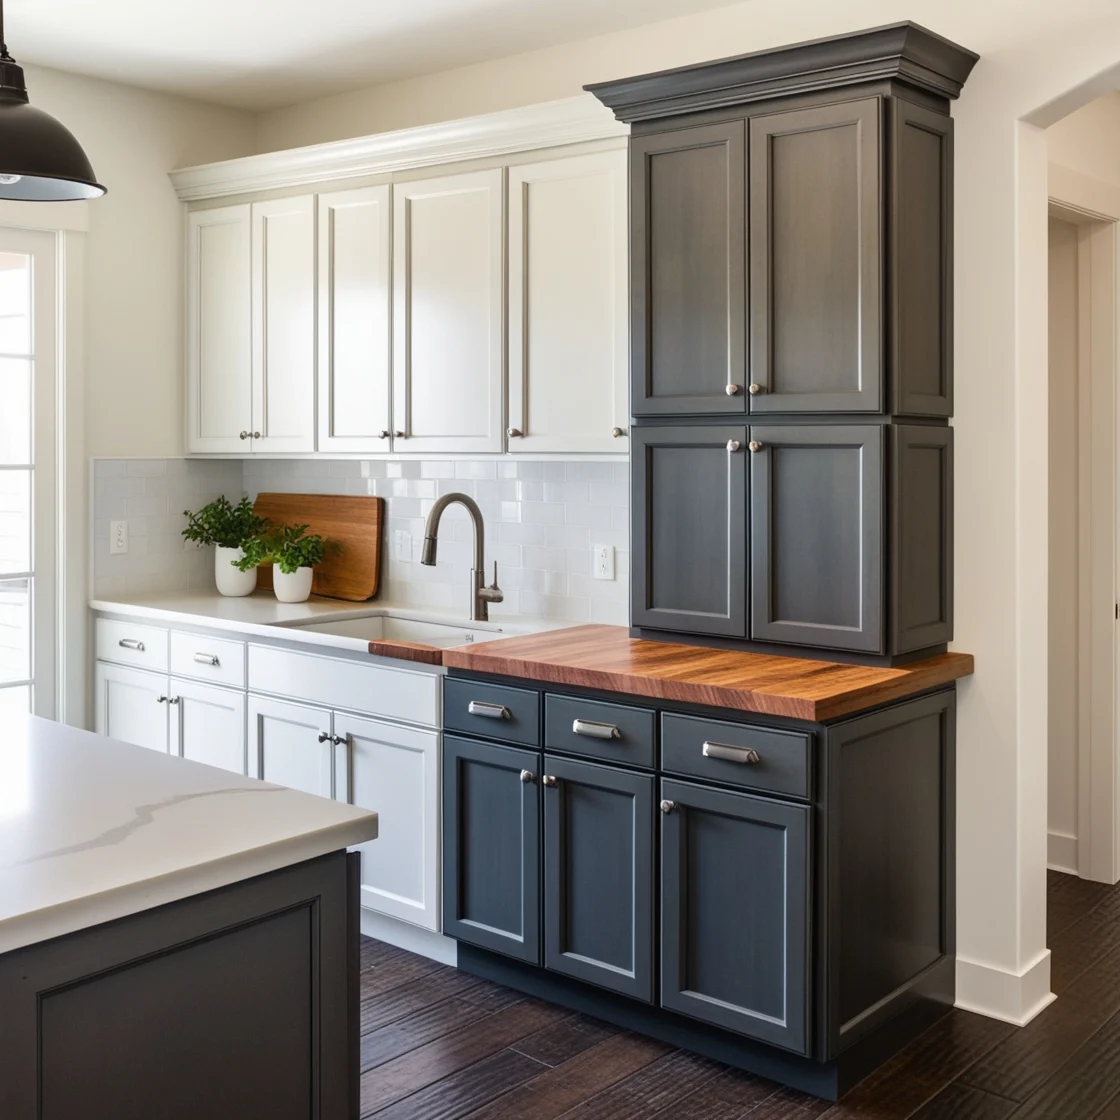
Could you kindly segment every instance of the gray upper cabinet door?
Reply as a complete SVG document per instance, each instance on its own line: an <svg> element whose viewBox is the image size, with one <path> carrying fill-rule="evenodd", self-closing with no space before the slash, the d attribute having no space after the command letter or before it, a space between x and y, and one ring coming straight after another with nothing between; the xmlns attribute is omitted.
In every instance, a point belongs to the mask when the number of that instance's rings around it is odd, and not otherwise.
<svg viewBox="0 0 1120 1120"><path fill-rule="evenodd" d="M808 877L810 808L665 778L661 783L662 857L661 886L661 1004L666 1008L802 1054L809 1050Z"/></svg>
<svg viewBox="0 0 1120 1120"><path fill-rule="evenodd" d="M532 963L540 964L539 911L539 862L540 844L539 769L541 756L536 752L445 736L443 746L443 931L446 935Z"/></svg>
<svg viewBox="0 0 1120 1120"><path fill-rule="evenodd" d="M884 431L881 426L783 426L751 426L750 484L751 492L751 637L756 640L875 653L883 652L883 482Z"/></svg>
<svg viewBox="0 0 1120 1120"><path fill-rule="evenodd" d="M631 311L632 410L635 415L745 413L746 272L745 267L745 121L685 128L634 138L631 144Z"/></svg>
<svg viewBox="0 0 1120 1120"><path fill-rule="evenodd" d="M544 785L544 956L549 969L649 1002L653 996L654 776L546 754Z"/></svg>
<svg viewBox="0 0 1120 1120"><path fill-rule="evenodd" d="M878 412L882 406L882 344L880 99L873 98L757 117L750 120L750 399L752 412Z"/></svg>
<svg viewBox="0 0 1120 1120"><path fill-rule="evenodd" d="M952 279L953 179L952 118L897 98L890 99L891 142L889 248L891 327L891 365L892 411L898 414L946 417L952 415Z"/></svg>
<svg viewBox="0 0 1120 1120"><path fill-rule="evenodd" d="M742 426L683 427L633 427L631 481L633 526L632 625L693 633L746 637L745 581L746 565L746 429Z"/></svg>

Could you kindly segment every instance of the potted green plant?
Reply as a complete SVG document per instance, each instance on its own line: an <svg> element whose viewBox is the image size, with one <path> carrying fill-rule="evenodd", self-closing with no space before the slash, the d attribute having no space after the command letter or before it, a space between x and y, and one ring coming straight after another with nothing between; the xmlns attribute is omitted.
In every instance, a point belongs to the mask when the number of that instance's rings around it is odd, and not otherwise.
<svg viewBox="0 0 1120 1120"><path fill-rule="evenodd" d="M271 528L259 534L246 544L243 557L235 563L243 571L254 570L261 564L273 564L273 586L276 597L280 602L295 603L306 601L310 594L314 567L322 561L326 543L321 536L307 533L309 525L303 524Z"/></svg>
<svg viewBox="0 0 1120 1120"><path fill-rule="evenodd" d="M199 544L215 546L215 583L220 594L235 597L249 595L255 590L257 579L255 566L241 567L239 561L245 557L245 547L267 529L269 524L267 520L256 515L249 499L244 496L235 506L223 495L203 507L198 512L184 511L188 524L182 531L183 538Z"/></svg>

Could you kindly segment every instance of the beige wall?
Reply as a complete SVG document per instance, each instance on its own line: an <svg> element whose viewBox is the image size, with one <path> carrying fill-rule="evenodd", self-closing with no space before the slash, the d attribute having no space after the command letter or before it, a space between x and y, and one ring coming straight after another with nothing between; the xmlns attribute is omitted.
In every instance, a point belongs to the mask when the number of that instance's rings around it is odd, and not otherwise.
<svg viewBox="0 0 1120 1120"><path fill-rule="evenodd" d="M1075 169L1093 178L1120 185L1120 91L1113 91L1095 99L1047 129L1046 138L1050 162Z"/></svg>

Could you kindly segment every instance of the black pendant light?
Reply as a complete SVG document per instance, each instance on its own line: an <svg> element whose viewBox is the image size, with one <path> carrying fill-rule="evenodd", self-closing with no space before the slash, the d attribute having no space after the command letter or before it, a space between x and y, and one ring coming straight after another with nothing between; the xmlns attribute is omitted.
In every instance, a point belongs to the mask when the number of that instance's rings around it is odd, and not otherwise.
<svg viewBox="0 0 1120 1120"><path fill-rule="evenodd" d="M69 130L53 117L29 104L22 67L10 56L4 39L3 18L3 0L0 0L0 199L27 201L60 201L90 199L103 195L107 189L97 182L92 167L81 146Z"/></svg>

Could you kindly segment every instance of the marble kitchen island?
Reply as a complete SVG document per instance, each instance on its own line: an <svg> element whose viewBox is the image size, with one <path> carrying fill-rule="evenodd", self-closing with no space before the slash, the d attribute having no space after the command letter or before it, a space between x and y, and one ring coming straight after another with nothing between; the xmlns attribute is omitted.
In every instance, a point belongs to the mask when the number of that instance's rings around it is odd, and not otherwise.
<svg viewBox="0 0 1120 1120"><path fill-rule="evenodd" d="M357 1116L357 858L345 848L376 838L378 814L122 743L29 716L0 726L0 1115L9 1120L110 1116L122 1120L154 1117L327 1118Z"/></svg>

